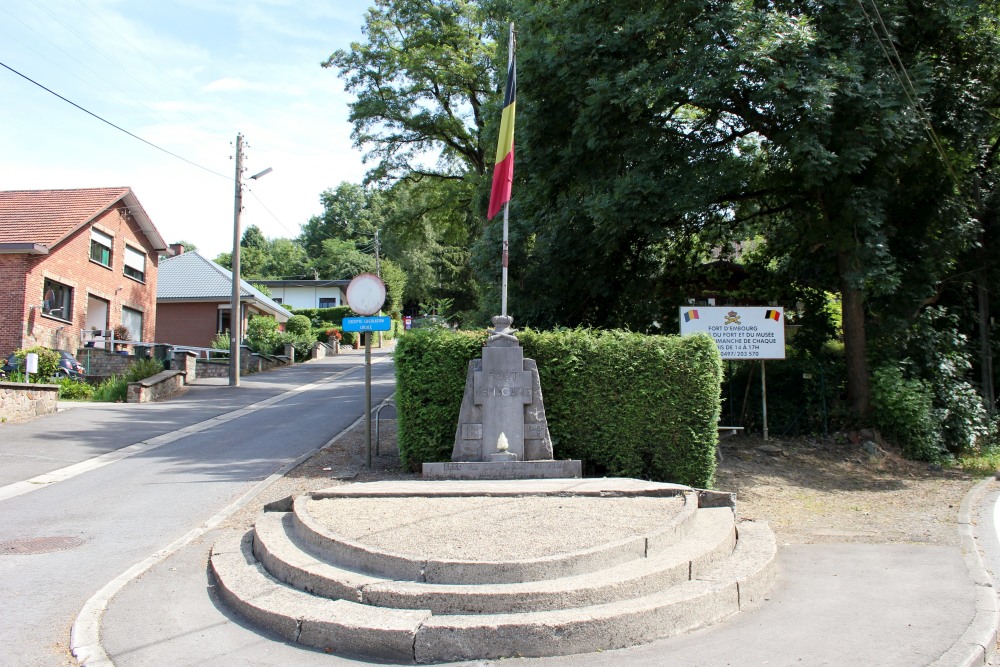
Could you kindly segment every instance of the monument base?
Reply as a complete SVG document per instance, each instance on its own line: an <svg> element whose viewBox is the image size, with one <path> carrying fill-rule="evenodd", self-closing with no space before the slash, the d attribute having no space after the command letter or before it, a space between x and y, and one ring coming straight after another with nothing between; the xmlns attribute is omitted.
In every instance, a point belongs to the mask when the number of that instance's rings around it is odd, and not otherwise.
<svg viewBox="0 0 1000 667"><path fill-rule="evenodd" d="M580 460L533 460L527 461L493 462L448 462L424 463L422 467L422 477L426 480L494 480L582 478L582 464Z"/></svg>

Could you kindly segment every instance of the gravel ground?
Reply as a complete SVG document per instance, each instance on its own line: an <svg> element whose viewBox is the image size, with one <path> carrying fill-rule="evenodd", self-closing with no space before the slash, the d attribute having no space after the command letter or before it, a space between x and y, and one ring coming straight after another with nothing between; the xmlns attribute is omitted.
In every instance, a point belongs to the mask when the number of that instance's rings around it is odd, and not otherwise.
<svg viewBox="0 0 1000 667"><path fill-rule="evenodd" d="M874 456L846 437L817 440L763 440L753 437L738 437L722 440L723 459L718 468L715 487L737 493L737 511L741 517L769 521L780 543L850 542L855 543L909 543L958 546L957 512L964 495L979 481L959 470L943 469L904 460L879 448ZM395 443L396 421L381 420L379 455L373 452L371 469L366 466L364 424L359 424L266 489L260 496L228 520L231 526L250 528L265 503L346 483L385 480L417 480L419 475L402 472Z"/></svg>

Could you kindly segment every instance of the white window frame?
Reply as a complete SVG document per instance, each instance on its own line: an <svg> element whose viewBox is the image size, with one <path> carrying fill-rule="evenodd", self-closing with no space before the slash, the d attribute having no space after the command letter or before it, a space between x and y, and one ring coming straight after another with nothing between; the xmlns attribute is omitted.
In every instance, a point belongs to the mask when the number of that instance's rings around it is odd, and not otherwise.
<svg viewBox="0 0 1000 667"><path fill-rule="evenodd" d="M114 242L112 236L95 228L91 227L89 257L91 261L107 268L111 268L113 261L113 250ZM99 246L106 251L108 261L106 263L94 257L94 249L95 245Z"/></svg>
<svg viewBox="0 0 1000 667"><path fill-rule="evenodd" d="M121 313L121 322L129 331L132 340L141 342L143 334L142 328L144 324L144 312L127 306L122 306ZM134 321L137 317L139 327L135 328Z"/></svg>
<svg viewBox="0 0 1000 667"><path fill-rule="evenodd" d="M125 276L140 282L145 282L145 270L147 258L146 254L126 244L125 247L123 272ZM134 275L128 272L130 269L139 275Z"/></svg>

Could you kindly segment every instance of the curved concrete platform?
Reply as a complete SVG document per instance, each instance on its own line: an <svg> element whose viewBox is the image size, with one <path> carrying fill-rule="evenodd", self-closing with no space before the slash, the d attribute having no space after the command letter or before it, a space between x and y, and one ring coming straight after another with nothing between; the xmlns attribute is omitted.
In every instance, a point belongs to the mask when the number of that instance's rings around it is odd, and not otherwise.
<svg viewBox="0 0 1000 667"><path fill-rule="evenodd" d="M439 662L451 660L574 654L628 647L701 628L755 604L774 581L774 536L765 524L737 521L732 507L698 507L699 493L685 487L626 479L501 482L435 482L354 484L296 499L291 513L265 513L250 534L232 533L212 547L211 565L224 600L245 617L291 641L334 652L397 662Z"/></svg>

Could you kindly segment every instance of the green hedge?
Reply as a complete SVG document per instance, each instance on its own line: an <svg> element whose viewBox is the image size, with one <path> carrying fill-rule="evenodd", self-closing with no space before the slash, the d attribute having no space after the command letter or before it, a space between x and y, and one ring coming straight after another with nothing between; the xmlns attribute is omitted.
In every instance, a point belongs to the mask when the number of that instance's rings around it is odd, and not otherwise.
<svg viewBox="0 0 1000 667"><path fill-rule="evenodd" d="M567 330L540 333L528 330L518 333L526 357L537 360L555 459L573 458L583 460L586 475L624 476L710 487L714 477L722 366L715 344L706 336L674 337L652 336L615 331ZM401 458L413 470L426 461L450 461L468 362L480 355L486 332L470 333L430 328L410 331L400 338L395 353L397 383L396 400L399 411L398 438Z"/></svg>
<svg viewBox="0 0 1000 667"><path fill-rule="evenodd" d="M348 306L339 306L331 308L297 308L290 311L295 315L303 315L309 318L314 325L324 321L335 325L340 326L344 317L348 317L353 316L353 310Z"/></svg>

